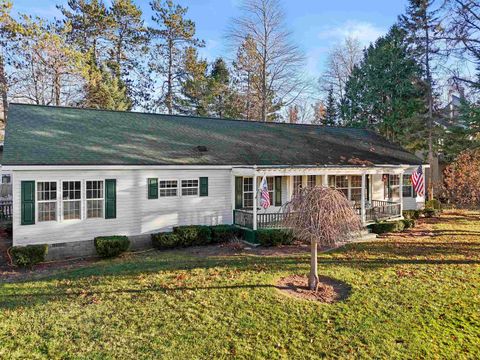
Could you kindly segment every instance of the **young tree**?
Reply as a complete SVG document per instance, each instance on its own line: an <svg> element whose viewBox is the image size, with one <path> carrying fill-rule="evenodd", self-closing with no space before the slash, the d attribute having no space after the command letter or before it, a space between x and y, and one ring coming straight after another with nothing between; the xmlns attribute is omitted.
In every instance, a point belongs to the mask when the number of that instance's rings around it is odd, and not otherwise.
<svg viewBox="0 0 480 360"><path fill-rule="evenodd" d="M341 108L346 125L352 126L371 127L377 130L380 134L413 150L419 147L418 141L422 142L425 136L425 123L420 116L425 112L424 89L422 79L422 68L410 54L408 50L404 31L396 26L393 26L388 33L369 46L364 53L364 58L354 69L346 86L344 100Z"/></svg>
<svg viewBox="0 0 480 360"><path fill-rule="evenodd" d="M409 5L405 14L399 17L401 26L406 32L410 44L409 48L412 54L423 66L424 76L424 80L426 84L427 121L428 137L428 159L430 166L430 174L434 166L434 94L433 65L433 58L438 52L437 42L439 37L440 22L437 16L439 11L433 9L433 0L409 0ZM427 185L429 198L433 200L433 187L432 176L429 176Z"/></svg>
<svg viewBox="0 0 480 360"><path fill-rule="evenodd" d="M343 101L345 94L345 88L348 80L354 68L362 59L362 48L358 39L351 37L347 37L344 42L336 45L329 53L327 57L326 69L319 80L320 89L326 92L333 91L333 95L340 103Z"/></svg>
<svg viewBox="0 0 480 360"><path fill-rule="evenodd" d="M480 151L478 148L466 150L459 155L456 160L447 167L444 172L444 191L447 198L454 204L458 206L479 208L480 204Z"/></svg>
<svg viewBox="0 0 480 360"><path fill-rule="evenodd" d="M254 78L254 87L259 96L260 119L265 122L270 118L276 118L275 113L281 106L289 106L304 89L305 85L299 75L299 70L303 66L304 58L298 47L291 39L291 34L285 27L285 17L278 0L244 0L242 8L243 15L232 20L232 26L228 33L228 37L234 48L241 48L247 39L252 43L245 55L252 58L248 60L253 62L258 69L258 78Z"/></svg>
<svg viewBox="0 0 480 360"><path fill-rule="evenodd" d="M325 114L324 121L324 125L329 126L334 126L338 123L337 122L338 115L336 102L333 93L333 88L328 89L328 93L326 101Z"/></svg>
<svg viewBox="0 0 480 360"><path fill-rule="evenodd" d="M317 258L317 249L319 245L323 247L331 247L342 241L346 241L350 238L357 236L362 227L361 221L351 204L344 194L334 189L326 187L308 187L303 189L297 194L284 207L284 225L288 228L292 230L296 238L306 243L310 243L311 249L311 264L308 285L311 290L316 290L319 281L318 277Z"/></svg>
<svg viewBox="0 0 480 360"><path fill-rule="evenodd" d="M205 44L195 37L195 23L191 20L184 18L189 9L175 4L170 0L165 1L159 0L154 0L150 4L154 14L152 19L158 26L158 28L149 28L151 36L155 42L152 54L151 67L154 72L165 79L161 90L162 94L159 105L165 106L169 114L173 113L179 101L180 81L183 71L183 56L186 47L201 47Z"/></svg>

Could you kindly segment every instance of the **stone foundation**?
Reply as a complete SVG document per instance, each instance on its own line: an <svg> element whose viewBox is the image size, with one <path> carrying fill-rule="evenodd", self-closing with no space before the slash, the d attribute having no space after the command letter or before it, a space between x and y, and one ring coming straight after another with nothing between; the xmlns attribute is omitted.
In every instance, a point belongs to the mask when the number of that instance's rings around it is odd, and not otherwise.
<svg viewBox="0 0 480 360"><path fill-rule="evenodd" d="M68 242L64 243L50 244L48 246L48 253L46 259L48 261L70 258L97 256L94 244L94 240L85 240L87 241ZM151 239L150 234L144 234L146 235L129 236L130 244L130 250L141 250L151 248Z"/></svg>

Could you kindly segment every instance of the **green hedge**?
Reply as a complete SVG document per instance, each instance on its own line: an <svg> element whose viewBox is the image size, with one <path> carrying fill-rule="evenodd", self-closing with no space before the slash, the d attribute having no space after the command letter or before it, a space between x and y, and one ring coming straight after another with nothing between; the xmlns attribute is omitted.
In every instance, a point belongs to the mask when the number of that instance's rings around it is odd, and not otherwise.
<svg viewBox="0 0 480 360"><path fill-rule="evenodd" d="M409 219L418 220L421 214L421 210L406 210L402 212L405 219Z"/></svg>
<svg viewBox="0 0 480 360"><path fill-rule="evenodd" d="M195 225L190 225L188 226L179 226L173 228L173 233L177 235L180 240L182 246L192 246L207 245L212 243L212 231L209 226Z"/></svg>
<svg viewBox="0 0 480 360"><path fill-rule="evenodd" d="M406 219L402 220L402 221L404 225L404 229L407 229L415 227L415 220L413 219Z"/></svg>
<svg viewBox="0 0 480 360"><path fill-rule="evenodd" d="M164 232L166 233L162 233L152 234L151 237L152 241L152 245L156 248L161 250L170 249L182 246L182 244L181 240L177 234L170 232Z"/></svg>
<svg viewBox="0 0 480 360"><path fill-rule="evenodd" d="M256 234L258 242L263 246L269 246L288 245L292 244L294 239L293 233L291 231L280 229L259 229Z"/></svg>
<svg viewBox="0 0 480 360"><path fill-rule="evenodd" d="M434 199L426 201L425 206L425 208L431 208L436 210L440 210L442 209L442 205L440 201L436 199Z"/></svg>
<svg viewBox="0 0 480 360"><path fill-rule="evenodd" d="M240 238L242 235L242 231L237 227L233 225L217 225L211 227L212 235L212 242L217 244L218 243L223 243L228 242L235 239L236 238Z"/></svg>
<svg viewBox="0 0 480 360"><path fill-rule="evenodd" d="M369 226L373 233L380 234L394 232L400 232L404 230L405 226L403 220L399 220L401 221L381 222L375 223Z"/></svg>
<svg viewBox="0 0 480 360"><path fill-rule="evenodd" d="M130 242L127 236L106 236L102 237L95 237L94 242L95 248L98 255L105 258L114 257L128 250L129 246L130 246Z"/></svg>
<svg viewBox="0 0 480 360"><path fill-rule="evenodd" d="M41 244L43 245L38 245L16 246L12 247L10 251L14 264L20 267L30 267L38 263L45 261L45 258L48 252L48 245Z"/></svg>
<svg viewBox="0 0 480 360"><path fill-rule="evenodd" d="M438 214L438 210L435 209L430 207L427 207L423 209L423 213L424 217L429 218L436 216Z"/></svg>

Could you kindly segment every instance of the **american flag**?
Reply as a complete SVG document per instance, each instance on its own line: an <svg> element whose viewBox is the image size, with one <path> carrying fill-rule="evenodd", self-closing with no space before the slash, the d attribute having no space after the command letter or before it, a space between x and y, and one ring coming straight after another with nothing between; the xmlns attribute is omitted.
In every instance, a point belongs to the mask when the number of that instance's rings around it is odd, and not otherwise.
<svg viewBox="0 0 480 360"><path fill-rule="evenodd" d="M266 177L264 176L261 182L260 187L261 194L260 205L265 209L266 209L271 205L270 198L268 190L268 185Z"/></svg>
<svg viewBox="0 0 480 360"><path fill-rule="evenodd" d="M421 197L424 196L424 174L423 176L422 166L420 165L416 170L413 174L412 172L411 178L412 184L417 195Z"/></svg>

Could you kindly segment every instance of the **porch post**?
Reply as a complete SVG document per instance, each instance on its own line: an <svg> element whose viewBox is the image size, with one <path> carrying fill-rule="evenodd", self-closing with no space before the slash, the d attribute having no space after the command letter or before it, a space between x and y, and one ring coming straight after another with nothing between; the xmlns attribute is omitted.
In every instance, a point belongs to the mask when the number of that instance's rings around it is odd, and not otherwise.
<svg viewBox="0 0 480 360"><path fill-rule="evenodd" d="M324 187L328 187L328 174L324 174L322 177L322 186Z"/></svg>
<svg viewBox="0 0 480 360"><path fill-rule="evenodd" d="M365 173L363 173L361 179L362 179L361 184L362 184L361 191L361 220L363 225L367 224L366 223L366 211L365 206L366 196L365 191L366 181L366 177Z"/></svg>
<svg viewBox="0 0 480 360"><path fill-rule="evenodd" d="M400 208L400 216L403 216L403 177L404 171L402 171L399 176L399 190Z"/></svg>
<svg viewBox="0 0 480 360"><path fill-rule="evenodd" d="M257 179L256 166L254 166L253 186L253 195L254 193L253 200L253 229L254 231L257 230Z"/></svg>

